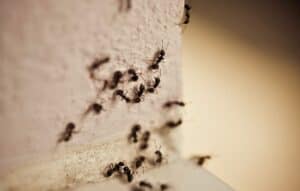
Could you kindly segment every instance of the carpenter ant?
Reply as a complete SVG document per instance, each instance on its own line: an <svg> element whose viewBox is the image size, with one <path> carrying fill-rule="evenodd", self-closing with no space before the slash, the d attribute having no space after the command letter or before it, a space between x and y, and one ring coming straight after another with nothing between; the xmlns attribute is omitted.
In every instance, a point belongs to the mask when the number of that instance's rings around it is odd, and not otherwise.
<svg viewBox="0 0 300 191"><path fill-rule="evenodd" d="M129 81L136 81L140 78L139 77L134 69L130 69L127 71L130 76Z"/></svg>
<svg viewBox="0 0 300 191"><path fill-rule="evenodd" d="M142 166L142 165L145 161L146 158L144 156L141 156L137 157L134 161L134 168L137 169Z"/></svg>
<svg viewBox="0 0 300 191"><path fill-rule="evenodd" d="M199 166L203 166L206 161L212 158L211 157L210 155L205 155L203 156L196 156L192 158L196 160L197 160L197 165Z"/></svg>
<svg viewBox="0 0 300 191"><path fill-rule="evenodd" d="M167 184L161 184L160 186L160 190L163 191L167 190L169 187L169 185Z"/></svg>
<svg viewBox="0 0 300 191"><path fill-rule="evenodd" d="M69 122L66 126L65 130L60 136L60 137L57 142L59 143L63 141L65 142L69 141L72 137L72 134L75 133L74 130L76 126L75 125L73 122Z"/></svg>
<svg viewBox="0 0 300 191"><path fill-rule="evenodd" d="M94 71L97 69L102 65L110 61L110 58L108 57L107 57L100 59L96 59L88 68L88 69L90 73L90 77L93 78L94 78Z"/></svg>
<svg viewBox="0 0 300 191"><path fill-rule="evenodd" d="M153 187L152 184L146 181L140 181L139 184L140 187L146 187L150 189L154 188Z"/></svg>
<svg viewBox="0 0 300 191"><path fill-rule="evenodd" d="M154 83L151 88L150 86L147 90L147 92L152 93L154 93L155 89L159 86L160 82L160 78L156 77L154 80Z"/></svg>
<svg viewBox="0 0 300 191"><path fill-rule="evenodd" d="M161 151L157 150L156 149L155 154L157 157L155 161L155 163L160 164L161 163L163 159L163 155L162 155Z"/></svg>
<svg viewBox="0 0 300 191"><path fill-rule="evenodd" d="M115 71L113 75L112 80L110 85L110 89L115 89L118 85L120 81L123 76L123 73L120 71Z"/></svg>
<svg viewBox="0 0 300 191"><path fill-rule="evenodd" d="M128 98L125 94L123 90L119 89L118 89L114 92L114 96L119 96L128 103L130 102L130 98Z"/></svg>
<svg viewBox="0 0 300 191"><path fill-rule="evenodd" d="M138 124L137 124L133 126L131 130L131 132L129 136L129 141L133 141L131 142L136 143L138 142L137 133L141 130L141 126Z"/></svg>
<svg viewBox="0 0 300 191"><path fill-rule="evenodd" d="M138 89L136 89L134 98L133 98L132 102L134 103L138 103L142 100L139 98L141 98L145 90L145 86L142 84L141 83Z"/></svg>
<svg viewBox="0 0 300 191"><path fill-rule="evenodd" d="M175 128L182 124L182 120L180 119L177 121L167 121L165 124L165 126L171 128Z"/></svg>
<svg viewBox="0 0 300 191"><path fill-rule="evenodd" d="M181 101L170 101L166 102L163 106L165 108L170 108L175 105L183 107L184 105L185 107L185 103Z"/></svg>
<svg viewBox="0 0 300 191"><path fill-rule="evenodd" d="M184 6L185 12L185 21L184 19L183 24L188 24L190 21L190 11L192 7L187 3L186 2Z"/></svg>

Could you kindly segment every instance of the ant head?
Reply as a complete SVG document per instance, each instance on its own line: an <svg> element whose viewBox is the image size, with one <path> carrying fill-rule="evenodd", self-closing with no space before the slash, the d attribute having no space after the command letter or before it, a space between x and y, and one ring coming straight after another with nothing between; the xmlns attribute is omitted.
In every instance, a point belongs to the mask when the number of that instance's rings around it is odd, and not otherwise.
<svg viewBox="0 0 300 191"><path fill-rule="evenodd" d="M192 7L187 3L185 3L184 7L186 10L190 10Z"/></svg>
<svg viewBox="0 0 300 191"><path fill-rule="evenodd" d="M142 127L138 124L136 124L132 127L132 131L139 131L141 128Z"/></svg>
<svg viewBox="0 0 300 191"><path fill-rule="evenodd" d="M97 103L93 103L92 108L96 113L99 113L103 108L103 106Z"/></svg>
<svg viewBox="0 0 300 191"><path fill-rule="evenodd" d="M120 162L116 164L119 166L120 167L125 165L124 162Z"/></svg>
<svg viewBox="0 0 300 191"><path fill-rule="evenodd" d="M160 83L160 78L159 77L155 77L155 83Z"/></svg>
<svg viewBox="0 0 300 191"><path fill-rule="evenodd" d="M130 69L129 68L127 72L130 74L135 74L136 73L135 69L131 68Z"/></svg>
<svg viewBox="0 0 300 191"><path fill-rule="evenodd" d="M124 93L124 91L120 89L117 89L115 92L116 95L123 95Z"/></svg>
<svg viewBox="0 0 300 191"><path fill-rule="evenodd" d="M117 78L119 78L123 76L122 72L120 71L115 71L114 73L114 77Z"/></svg>
<svg viewBox="0 0 300 191"><path fill-rule="evenodd" d="M71 122L67 124L66 129L71 130L75 129L75 124L72 122Z"/></svg>

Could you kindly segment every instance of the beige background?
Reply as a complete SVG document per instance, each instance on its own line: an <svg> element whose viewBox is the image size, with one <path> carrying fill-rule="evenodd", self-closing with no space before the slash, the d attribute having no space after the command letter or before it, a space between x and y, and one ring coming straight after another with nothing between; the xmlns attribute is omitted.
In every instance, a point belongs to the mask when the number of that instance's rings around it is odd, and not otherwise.
<svg viewBox="0 0 300 191"><path fill-rule="evenodd" d="M191 21L184 34L183 63L184 85L184 96L187 101L183 151L185 156L195 153L211 153L215 158L209 162L206 167L237 190L244 191L279 191L283 190L296 191L300 190L300 148L300 67L299 63L300 53L298 11L299 5L291 4L260 2L248 2L244 1L227 3L223 1L192 1L193 6Z"/></svg>

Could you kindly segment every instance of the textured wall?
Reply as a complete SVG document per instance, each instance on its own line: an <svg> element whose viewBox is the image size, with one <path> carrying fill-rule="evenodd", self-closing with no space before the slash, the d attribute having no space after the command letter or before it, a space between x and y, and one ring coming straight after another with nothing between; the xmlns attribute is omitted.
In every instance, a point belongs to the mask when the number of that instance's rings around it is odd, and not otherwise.
<svg viewBox="0 0 300 191"><path fill-rule="evenodd" d="M133 0L131 9L127 11L124 7L120 11L120 5L126 1L111 0L99 1L82 1L76 0L52 1L48 0L42 1L13 1L3 0L0 7L0 86L1 90L0 99L0 122L1 126L0 149L0 172L2 183L10 184L15 188L41 189L44 185L57 188L83 181L94 181L100 178L100 170L109 160L126 159L136 151L133 147L127 149L126 137L133 123L139 123L145 128L151 129L158 128L169 119L177 120L180 116L178 111L166 111L160 107L167 99L181 99L180 61L181 31L179 24L183 9L183 0L146 0ZM93 83L86 68L97 58L102 58L109 55L110 61L95 73L101 79L111 78L112 73L116 70L124 71L131 67L135 68L142 77L138 83L129 83L125 80L119 87L131 96L133 87L141 83L146 84L155 77L161 77L161 83L156 92L145 96L140 104L127 104L119 99L114 101L112 97L113 91L109 90L98 94L96 88L102 83ZM68 143L57 144L58 135L64 130L66 123L71 121L75 122L79 131ZM157 72L149 72L147 68L158 49L162 48L162 43L166 51L166 59L161 65L161 70ZM83 118L83 113L95 99L103 105L104 111L99 115L88 115ZM174 150L172 142L168 139L163 142L158 138L150 143L153 149Z"/></svg>

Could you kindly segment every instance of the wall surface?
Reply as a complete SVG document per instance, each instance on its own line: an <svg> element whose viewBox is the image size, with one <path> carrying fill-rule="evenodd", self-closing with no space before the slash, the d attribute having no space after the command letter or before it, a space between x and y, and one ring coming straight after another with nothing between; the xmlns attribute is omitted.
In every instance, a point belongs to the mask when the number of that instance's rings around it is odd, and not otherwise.
<svg viewBox="0 0 300 191"><path fill-rule="evenodd" d="M127 10L125 1L112 0L98 1L80 1L66 0L57 2L48 0L42 1L31 0L27 1L20 1L2 0L0 7L0 90L0 122L1 126L0 145L0 172L2 183L6 183L14 188L40 189L46 185L53 189L72 185L78 182L101 180L100 169L110 161L126 160L136 154L135 146L128 149L127 136L133 124L140 123L144 129L152 129L157 138L151 141L149 155L155 149L161 148L165 153L177 151L172 141L172 132L166 140L161 140L154 129L160 128L167 120L176 120L181 116L178 110L170 111L162 109L162 104L168 100L181 98L180 56L181 38L181 27L177 24L181 21L183 0L152 1L138 0L132 1L131 9ZM129 82L124 76L118 88L123 89L128 96L132 96L134 87L140 84L152 84L155 77L159 77L161 82L155 93L145 95L139 104L128 104L118 98L113 100L113 90L99 91L104 79L111 79L112 73L118 70L124 72L130 68L134 68L140 76L139 82ZM57 143L58 137L64 130L67 123L71 121L75 123L77 132L68 143ZM165 61L161 63L159 71L153 72L147 69L155 54L162 46L166 51ZM110 61L97 70L96 75L101 82L92 80L87 69L95 59L99 59L110 56ZM96 101L104 106L104 110L100 115L84 114L90 104Z"/></svg>

